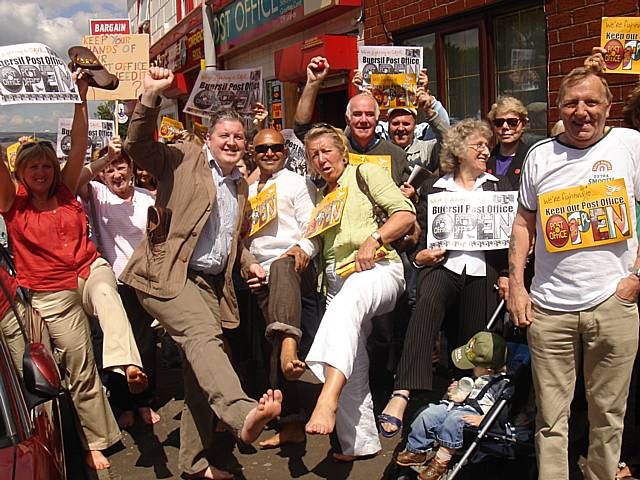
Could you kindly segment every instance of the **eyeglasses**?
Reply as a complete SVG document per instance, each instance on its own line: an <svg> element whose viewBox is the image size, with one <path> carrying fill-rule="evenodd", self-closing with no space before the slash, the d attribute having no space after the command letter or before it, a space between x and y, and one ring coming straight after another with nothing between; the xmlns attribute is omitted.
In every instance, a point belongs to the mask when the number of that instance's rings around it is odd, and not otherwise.
<svg viewBox="0 0 640 480"><path fill-rule="evenodd" d="M282 144L259 144L261 145L256 145L254 146L255 152L261 154L265 154L270 150L274 153L280 153L284 151L284 145Z"/></svg>
<svg viewBox="0 0 640 480"><path fill-rule="evenodd" d="M485 149L490 151L490 147L488 143L480 143L476 144L472 144L466 145L471 148L477 152L480 152L484 150Z"/></svg>
<svg viewBox="0 0 640 480"><path fill-rule="evenodd" d="M508 126L513 128L514 127L518 126L521 120L518 118L496 118L493 122L494 126L498 128L503 126L505 122L506 122Z"/></svg>
<svg viewBox="0 0 640 480"><path fill-rule="evenodd" d="M39 146L48 148L54 151L56 151L51 141L45 140L39 140L31 139L26 142L20 145L19 149L18 149L17 153L20 153L29 149L35 146Z"/></svg>

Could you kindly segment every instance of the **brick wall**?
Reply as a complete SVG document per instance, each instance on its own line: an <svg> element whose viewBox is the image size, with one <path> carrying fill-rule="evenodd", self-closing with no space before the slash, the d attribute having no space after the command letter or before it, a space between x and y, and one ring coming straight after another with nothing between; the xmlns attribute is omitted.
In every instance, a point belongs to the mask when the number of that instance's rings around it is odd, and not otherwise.
<svg viewBox="0 0 640 480"><path fill-rule="evenodd" d="M544 7L547 23L548 58L549 62L548 80L549 84L548 103L550 107L548 118L550 126L558 120L558 111L556 105L557 93L561 78L573 68L583 64L584 60L590 53L593 46L600 45L600 17L605 16L640 16L639 0L545 0ZM387 30L391 33L418 28L423 25L470 10L502 3L497 0L365 0L365 22L364 37L366 45L382 45L394 43L385 34L382 24L382 17ZM611 124L622 125L622 107L625 99L638 81L638 75L607 75L614 99L611 111Z"/></svg>

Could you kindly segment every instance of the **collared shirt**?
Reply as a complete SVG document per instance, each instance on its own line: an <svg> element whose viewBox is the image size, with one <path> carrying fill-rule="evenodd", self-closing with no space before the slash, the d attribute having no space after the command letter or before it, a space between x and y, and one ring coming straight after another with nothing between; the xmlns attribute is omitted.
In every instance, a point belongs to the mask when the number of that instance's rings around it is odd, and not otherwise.
<svg viewBox="0 0 640 480"><path fill-rule="evenodd" d="M486 268L485 255L483 251L466 251L450 250L443 265L447 269L460 275L466 269L466 275L483 277L481 276L486 276ZM450 173L440 178L434 183L434 187L444 189L451 192L467 192L469 191L456 183L454 179L454 175ZM482 190L482 185L488 181L498 181L497 177L485 172L479 176L476 180L472 191Z"/></svg>
<svg viewBox="0 0 640 480"><path fill-rule="evenodd" d="M188 266L195 270L214 275L221 273L225 268L231 248L231 244L238 217L237 191L236 183L242 176L238 169L234 168L230 175L224 177L221 170L209 149L205 146L212 175L212 180L217 189L215 205L198 239Z"/></svg>
<svg viewBox="0 0 640 480"><path fill-rule="evenodd" d="M351 145L354 150L359 153L365 153L374 147L379 143L381 139L378 135L374 135L373 139L363 148L359 145L353 137L351 132L348 137Z"/></svg>

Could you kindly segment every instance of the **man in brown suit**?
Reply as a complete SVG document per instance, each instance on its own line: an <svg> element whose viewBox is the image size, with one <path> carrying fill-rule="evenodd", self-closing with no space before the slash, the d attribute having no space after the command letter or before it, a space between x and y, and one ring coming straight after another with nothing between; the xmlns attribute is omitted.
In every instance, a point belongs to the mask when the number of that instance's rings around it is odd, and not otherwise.
<svg viewBox="0 0 640 480"><path fill-rule="evenodd" d="M235 328L239 323L238 308L232 282L232 268L237 259L243 275L253 287L258 287L266 276L264 270L238 240L248 188L235 166L245 150L245 133L241 117L230 109L215 114L204 146L188 141L169 146L154 141L160 93L170 86L174 74L168 69L153 67L145 74L143 85L145 90L133 113L124 149L137 165L151 172L159 180L156 206L173 212L165 235L147 236L134 252L119 280L134 287L144 308L163 325L185 353L184 372L185 406L182 414L179 464L186 478L234 478L230 473L214 468L204 454L211 446L215 415L244 443L254 442L266 423L280 413L281 392L269 390L258 403L246 396L223 348L222 327Z"/></svg>

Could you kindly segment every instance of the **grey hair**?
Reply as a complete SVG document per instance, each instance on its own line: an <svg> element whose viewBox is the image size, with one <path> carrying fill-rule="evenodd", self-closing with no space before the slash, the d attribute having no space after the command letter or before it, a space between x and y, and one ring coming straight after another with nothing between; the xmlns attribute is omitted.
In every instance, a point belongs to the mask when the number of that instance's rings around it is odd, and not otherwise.
<svg viewBox="0 0 640 480"><path fill-rule="evenodd" d="M245 119L236 110L229 108L222 108L217 110L212 114L210 118L210 122L209 133L211 133L216 125L221 122L226 121L234 121L238 122L242 124L244 133L246 133Z"/></svg>
<svg viewBox="0 0 640 480"><path fill-rule="evenodd" d="M440 157L440 174L446 174L456 172L459 168L460 162L459 158L463 156L466 152L468 139L472 134L477 134L483 137L489 142L493 138L493 133L491 128L486 121L472 118L467 118L457 123L446 132L443 139Z"/></svg>
<svg viewBox="0 0 640 480"><path fill-rule="evenodd" d="M380 109L378 104L374 97L371 94L363 92L353 96L349 101L346 108L345 114L347 118L351 117L352 113L352 103L357 97L364 96L370 99L374 104L375 117L377 121L380 115Z"/></svg>

